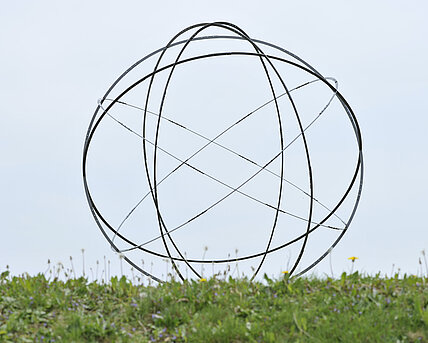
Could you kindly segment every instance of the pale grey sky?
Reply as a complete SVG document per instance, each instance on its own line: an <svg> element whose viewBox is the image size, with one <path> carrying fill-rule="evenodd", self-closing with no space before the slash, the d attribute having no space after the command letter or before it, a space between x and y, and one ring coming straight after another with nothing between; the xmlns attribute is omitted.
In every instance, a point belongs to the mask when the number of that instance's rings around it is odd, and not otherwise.
<svg viewBox="0 0 428 343"><path fill-rule="evenodd" d="M100 233L89 211L84 194L81 175L82 148L87 127L98 100L114 80L127 68L140 58L165 44L180 30L197 22L228 21L237 24L253 38L269 41L299 55L324 75L333 77L339 81L339 90L349 102L359 121L363 136L365 163L365 180L361 203L351 227L331 256L335 274L349 270L348 256L359 256L355 268L370 273L390 273L393 264L404 272L417 273L422 249L428 249L428 227L424 216L428 203L427 158L428 139L426 132L428 125L428 50L426 42L428 31L425 15L428 10L427 1L362 1L355 3L340 1L309 1L305 2L277 1L225 1L207 2L194 1L153 3L137 1L11 2L3 4L0 14L0 142L1 149L0 208L2 218L0 252L0 269L9 264L13 273L36 273L44 270L48 259L68 263L70 254L78 261L82 247L86 250L87 265L93 265L105 255L117 265L117 259ZM267 271L274 274L285 268L285 262L272 260ZM317 273L331 273L327 260L317 267ZM204 246L195 246L195 255L201 257ZM158 275L165 272L163 268L152 271Z"/></svg>

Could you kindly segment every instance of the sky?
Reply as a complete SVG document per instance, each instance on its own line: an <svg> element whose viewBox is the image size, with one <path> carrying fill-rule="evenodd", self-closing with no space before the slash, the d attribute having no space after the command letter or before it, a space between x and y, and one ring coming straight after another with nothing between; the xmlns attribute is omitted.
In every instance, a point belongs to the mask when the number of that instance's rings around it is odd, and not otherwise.
<svg viewBox="0 0 428 343"><path fill-rule="evenodd" d="M36 2L25 1L4 3L0 15L0 172L0 209L1 213L0 272L8 265L13 274L44 272L48 260L69 266L72 255L77 274L83 272L82 252L84 248L86 273L104 258L111 261L112 274L120 272L120 261L100 232L91 214L84 192L81 167L83 146L88 125L100 99L114 80L136 61L164 45L177 33L188 26L202 22L225 21L236 24L251 37L276 44L298 55L324 75L338 79L339 90L353 108L362 132L365 174L361 200L351 226L332 254L312 270L319 275L338 275L351 270L350 256L358 257L352 269L371 274L397 272L420 275L422 251L428 249L428 225L424 219L428 200L428 135L428 69L427 24L425 18L428 8L426 1L362 1L355 3L340 1L218 1L214 2L184 1L145 2L141 1L84 1L62 2L41 0ZM198 62L178 70L168 96L165 112L212 137L221 128L218 124L231 119L227 113L239 114L262 104L272 96L266 83L261 87L262 71L257 61L219 60ZM139 199L145 182L140 140L110 121L100 126L99 137L90 153L94 192L102 207L117 223L132 203ZM266 238L258 231L235 231L263 219L264 212L238 197L225 208L203 219L204 235L198 235L197 225L176 235L190 257L209 258L259 251ZM328 194L341 190L355 160L355 140L345 120L332 118L340 110L332 103L332 113L312 134L317 186L323 200L333 203ZM184 170L161 192L167 220L172 223L188 217L186 210L191 204L197 206L218 190ZM268 147L263 152L278 145L270 131L276 124L271 108L270 118L237 130L228 144L241 144L257 158L261 141ZM241 173L253 171L213 149L211 157L198 162L239 184ZM162 123L162 143L183 158L197 142ZM304 109L313 114L325 105L330 95L319 84L295 94ZM289 267L288 251L267 260L264 271L274 276ZM328 248L326 234L313 239L305 254L305 264ZM304 161L290 153L291 162L286 165L286 173L299 179L299 169L306 173ZM262 197L276 194L267 179L262 178L253 191ZM158 229L153 218L142 213L134 218L135 224ZM309 80L281 65L291 85ZM168 263L162 261L147 268L160 277L167 272ZM161 175L174 165L169 158L160 155ZM142 89L130 95L130 102L143 107ZM290 199L290 206L306 213L308 204ZM116 107L118 115L136 115L129 107ZM135 116L129 125L141 130L141 117ZM225 225L222 231L215 231L216 222ZM286 130L294 129L285 118ZM283 104L284 114L291 109ZM259 137L257 145L250 137Z"/></svg>

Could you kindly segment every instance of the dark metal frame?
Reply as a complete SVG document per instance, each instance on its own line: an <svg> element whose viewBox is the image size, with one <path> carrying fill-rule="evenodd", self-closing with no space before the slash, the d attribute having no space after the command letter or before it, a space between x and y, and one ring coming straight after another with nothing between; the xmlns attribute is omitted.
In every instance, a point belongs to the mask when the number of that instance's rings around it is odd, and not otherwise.
<svg viewBox="0 0 428 343"><path fill-rule="evenodd" d="M294 273L304 253L309 235L324 224L337 210L348 196L358 180L358 189L356 199L352 211L339 236L324 254L302 271L294 276L301 275L314 267L335 247L345 234L354 216L360 200L363 182L363 160L361 132L356 118L351 108L343 96L314 68L294 54L276 45L249 37L245 32L235 25L223 22L195 24L183 30L173 37L166 46L151 53L141 59L125 71L111 86L100 101L91 120L87 132L83 152L82 168L84 188L90 209L99 228L111 246L113 250L119 253L123 252L114 244L114 238L118 237L132 246L130 250L137 249L150 254L170 260L178 276L185 280L175 262L184 262L200 279L201 276L190 263L228 263L246 260L258 257L262 258L252 277L253 280L261 268L267 255L303 239L302 245L298 256L293 266L290 270L290 277ZM232 189L230 193L208 208L192 218L180 226L173 229L167 229L159 207L157 187L159 183L157 173L157 156L158 150L163 150L158 147L159 131L163 108L170 80L176 67L182 64L205 58L215 58L221 56L254 56L260 60L271 91L277 114L279 135L281 144L281 151L253 175L238 187ZM280 212L284 176L284 163L281 162L280 183L274 221L268 243L264 251L256 254L231 259L207 260L186 259L169 234L200 216L235 192L259 173L264 170L275 160L280 157L283 162L285 149L281 115L277 101L279 96L275 91L269 66L280 82L293 109L300 131L299 137L303 140L306 157L309 182L309 195L310 201L306 232L298 237L277 247L272 248L271 243L277 224L278 216ZM147 92L143 118L143 128L142 135L144 163L151 196L157 212L159 231L167 255L143 247L147 244L138 244L128 239L119 232L120 226L117 230L105 219L98 209L91 195L87 179L87 163L88 151L95 132L100 123L106 116L110 116L109 111L115 104L123 104L122 97L145 80L149 80L149 87ZM339 201L324 219L311 228L313 207L315 199L313 192L313 180L310 156L305 134L306 128L302 125L299 114L289 90L280 74L272 61L286 63L305 71L330 88L345 110L353 128L358 146L358 159L355 170L348 187ZM160 72L169 70L169 75L165 85L158 113L157 127L155 135L153 164L153 178L150 174L147 158L146 118L149 112L147 107L156 75ZM180 60L183 53L190 43L199 40L212 40L215 39L234 39L247 41L254 48L254 52L233 51L221 52L195 56ZM107 97L115 87L129 72L149 58L159 54L159 56L153 72L136 81L115 98L111 100ZM160 63L166 51L172 47L183 45L173 64L160 67ZM222 35L198 36L201 32L211 27L222 28L236 35ZM266 55L259 46L267 46L275 49L293 58L296 62L278 56ZM146 271L124 255L125 260L137 270L156 281L163 281ZM196 30L187 40L176 41L180 36L191 30ZM177 252L180 257L173 257L168 246L167 237ZM224 131L219 135L210 141L196 153L215 141ZM172 173L183 165L188 165L189 158L180 164ZM114 233L114 237L110 238L107 233L107 229ZM251 113L237 121L245 120Z"/></svg>

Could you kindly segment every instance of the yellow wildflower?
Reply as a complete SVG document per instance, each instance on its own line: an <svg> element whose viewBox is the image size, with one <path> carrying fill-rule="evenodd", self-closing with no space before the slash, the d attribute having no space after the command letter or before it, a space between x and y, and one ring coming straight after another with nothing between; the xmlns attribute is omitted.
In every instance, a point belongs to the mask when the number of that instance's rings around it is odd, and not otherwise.
<svg viewBox="0 0 428 343"><path fill-rule="evenodd" d="M353 257L349 257L348 260L351 260L353 263L357 258L358 260L358 257L352 256Z"/></svg>
<svg viewBox="0 0 428 343"><path fill-rule="evenodd" d="M282 274L289 274L289 271L282 271Z"/></svg>
<svg viewBox="0 0 428 343"><path fill-rule="evenodd" d="M198 281L201 282L207 282L207 279L206 278L202 278Z"/></svg>

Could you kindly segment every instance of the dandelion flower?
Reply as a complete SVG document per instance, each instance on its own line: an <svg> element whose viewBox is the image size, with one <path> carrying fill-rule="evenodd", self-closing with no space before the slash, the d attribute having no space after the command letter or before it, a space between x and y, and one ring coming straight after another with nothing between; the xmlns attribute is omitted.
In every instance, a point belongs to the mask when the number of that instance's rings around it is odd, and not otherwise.
<svg viewBox="0 0 428 343"><path fill-rule="evenodd" d="M282 271L282 274L289 274L289 271Z"/></svg>
<svg viewBox="0 0 428 343"><path fill-rule="evenodd" d="M358 260L358 257L352 256L353 257L349 257L348 260L351 260L353 263L357 258Z"/></svg>
<svg viewBox="0 0 428 343"><path fill-rule="evenodd" d="M207 279L206 278L202 278L198 281L201 282L207 282Z"/></svg>

